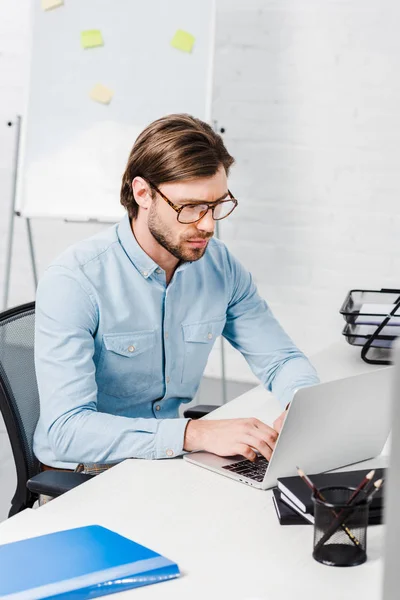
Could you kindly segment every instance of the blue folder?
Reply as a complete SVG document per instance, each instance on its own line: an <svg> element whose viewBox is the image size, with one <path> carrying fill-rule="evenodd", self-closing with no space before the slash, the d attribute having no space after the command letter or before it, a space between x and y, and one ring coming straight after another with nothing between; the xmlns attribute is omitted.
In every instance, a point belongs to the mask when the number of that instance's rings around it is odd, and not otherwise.
<svg viewBox="0 0 400 600"><path fill-rule="evenodd" d="M15 600L64 599L83 600L175 578L180 575L177 564L151 550L101 526L93 525L85 527L71 529L16 542L0 545L0 599Z"/></svg>

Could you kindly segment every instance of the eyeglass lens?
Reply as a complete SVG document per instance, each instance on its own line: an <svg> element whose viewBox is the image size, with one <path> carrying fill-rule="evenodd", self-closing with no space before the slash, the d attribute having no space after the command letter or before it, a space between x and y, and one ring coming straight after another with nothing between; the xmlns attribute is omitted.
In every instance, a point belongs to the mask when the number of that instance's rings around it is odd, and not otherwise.
<svg viewBox="0 0 400 600"><path fill-rule="evenodd" d="M188 223L197 221L201 219L206 213L209 207L207 204L200 204L196 205L185 206L182 210L179 215L179 221L183 223ZM230 200L221 202L214 207L213 214L213 219L218 220L223 219L231 213L235 207L235 203Z"/></svg>

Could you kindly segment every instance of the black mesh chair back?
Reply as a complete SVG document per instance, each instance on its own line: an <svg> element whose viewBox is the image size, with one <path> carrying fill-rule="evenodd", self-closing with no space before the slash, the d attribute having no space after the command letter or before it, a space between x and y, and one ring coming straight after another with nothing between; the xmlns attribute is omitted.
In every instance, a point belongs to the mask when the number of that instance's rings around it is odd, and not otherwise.
<svg viewBox="0 0 400 600"><path fill-rule="evenodd" d="M17 486L9 515L12 516L27 507L32 507L38 497L27 489L26 482L39 472L39 464L33 453L33 436L39 416L39 398L34 363L34 337L35 303L33 302L0 313L0 407L12 448L17 474Z"/></svg>

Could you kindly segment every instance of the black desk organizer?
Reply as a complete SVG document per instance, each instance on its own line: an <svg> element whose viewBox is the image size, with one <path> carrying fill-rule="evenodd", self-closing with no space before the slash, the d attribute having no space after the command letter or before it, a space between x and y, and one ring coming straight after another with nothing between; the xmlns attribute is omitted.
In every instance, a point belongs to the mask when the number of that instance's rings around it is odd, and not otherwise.
<svg viewBox="0 0 400 600"><path fill-rule="evenodd" d="M347 296L340 310L346 322L345 326L342 332L349 344L357 346L362 346L361 357L364 361L370 364L391 365L390 354L393 341L400 336L400 289L391 289L383 288L379 290L351 290ZM366 304L388 304L394 307L386 316L380 313L371 313L361 312L362 306ZM362 323L358 323L359 317L363 317ZM374 359L366 355L374 353Z"/></svg>

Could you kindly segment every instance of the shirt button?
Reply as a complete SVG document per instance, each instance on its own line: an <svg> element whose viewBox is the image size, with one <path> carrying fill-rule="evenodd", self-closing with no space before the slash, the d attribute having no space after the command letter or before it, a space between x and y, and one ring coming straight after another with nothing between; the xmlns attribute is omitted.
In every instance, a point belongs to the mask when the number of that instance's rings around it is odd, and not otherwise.
<svg viewBox="0 0 400 600"><path fill-rule="evenodd" d="M156 271L157 274L161 274L162 272L163 271L159 268L157 268Z"/></svg>
<svg viewBox="0 0 400 600"><path fill-rule="evenodd" d="M169 449L166 450L166 455L170 457L172 457L174 454L173 450Z"/></svg>
<svg viewBox="0 0 400 600"><path fill-rule="evenodd" d="M168 339L169 335L169 333L167 332L165 332L165 339Z"/></svg>
<svg viewBox="0 0 400 600"><path fill-rule="evenodd" d="M166 383L169 384L170 382L170 377L167 377L166 379Z"/></svg>
<svg viewBox="0 0 400 600"><path fill-rule="evenodd" d="M135 351L135 347L132 345L128 347L128 351L130 352L134 352Z"/></svg>
<svg viewBox="0 0 400 600"><path fill-rule="evenodd" d="M209 338L207 339L212 339L213 336L211 332L209 332L207 336Z"/></svg>
<svg viewBox="0 0 400 600"><path fill-rule="evenodd" d="M156 411L159 411L161 409L160 405L156 405L155 409L156 407Z"/></svg>
<svg viewBox="0 0 400 600"><path fill-rule="evenodd" d="M147 277L148 276L148 272L146 271L145 271L142 273L144 277Z"/></svg>

